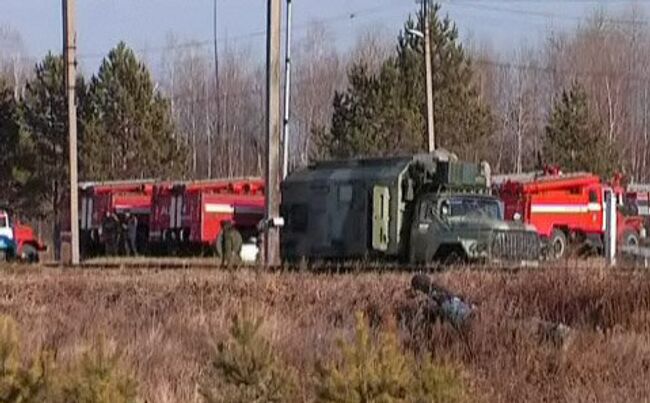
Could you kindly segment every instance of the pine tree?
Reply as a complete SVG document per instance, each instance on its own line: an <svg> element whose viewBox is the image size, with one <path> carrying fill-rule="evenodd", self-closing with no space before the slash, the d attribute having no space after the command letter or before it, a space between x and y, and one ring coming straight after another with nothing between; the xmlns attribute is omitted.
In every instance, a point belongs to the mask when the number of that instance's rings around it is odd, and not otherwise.
<svg viewBox="0 0 650 403"><path fill-rule="evenodd" d="M231 403L266 403L291 401L294 389L294 385L292 373L284 363L280 360L270 344L259 332L263 322L262 318L255 319L245 316L235 318L230 329L230 340L226 343L218 343L215 348L211 363L211 371L215 376L208 377L201 390L203 396L206 403L226 402Z"/></svg>
<svg viewBox="0 0 650 403"><path fill-rule="evenodd" d="M31 174L25 180L21 190L23 198L29 201L31 214L51 217L54 225L53 238L55 257L59 257L59 246L62 212L69 193L68 176L68 141L67 124L68 116L64 77L64 62L62 57L50 53L35 68L35 75L27 84L22 106L23 118L27 135L25 147L21 151L21 160L27 164L26 171ZM82 98L87 88L82 77L77 77L78 96ZM79 134L83 139L83 130Z"/></svg>
<svg viewBox="0 0 650 403"><path fill-rule="evenodd" d="M400 33L396 55L385 61L377 75L371 74L363 64L352 65L348 75L349 86L346 91L336 94L330 132L318 131L317 135L320 154L328 154L335 157L344 157L362 155L385 155L418 152L426 149L426 99L424 81L424 39ZM476 160L480 158L483 143L492 130L492 118L488 108L481 100L474 82L473 71L470 59L458 39L458 30L449 18L441 19L438 14L440 7L435 5L430 15L434 92L434 114L437 146L453 150L462 157ZM423 17L419 14L417 23L410 19L406 22L404 32L413 28L423 31Z"/></svg>
<svg viewBox="0 0 650 403"><path fill-rule="evenodd" d="M174 128L170 111L169 103L156 89L151 76L145 65L138 61L133 51L123 43L119 43L115 48L111 50L101 65L98 73L91 81L83 153L86 177L94 179L119 179L143 177L161 177L165 178L182 176L185 171L186 151L174 138Z"/></svg>
<svg viewBox="0 0 650 403"><path fill-rule="evenodd" d="M556 102L546 127L546 135L543 146L544 157L547 162L559 166L564 172L577 171L587 171L606 177L614 173L618 159L618 154L613 144L610 144L604 135L602 126L591 114L586 91L579 83L574 82L568 90L564 90Z"/></svg>
<svg viewBox="0 0 650 403"><path fill-rule="evenodd" d="M324 365L320 363L317 368L316 393L316 401L320 403L410 402L450 403L466 401L465 387L457 371L450 367L435 364L426 356L417 361L413 355L401 351L397 335L394 331L379 332L376 342L371 334L368 324L361 313L357 313L357 321L354 342L339 341L339 357Z"/></svg>
<svg viewBox="0 0 650 403"><path fill-rule="evenodd" d="M61 388L64 402L91 403L138 403L137 383L132 373L122 366L122 357L120 353L109 351L104 340L100 339L97 344L83 353L69 372L65 373Z"/></svg>
<svg viewBox="0 0 650 403"><path fill-rule="evenodd" d="M19 163L19 157L20 127L18 111L18 106L13 94L13 90L6 81L0 76L0 188L4 190L0 196L0 205L9 205L11 201L16 199L17 187L16 168Z"/></svg>

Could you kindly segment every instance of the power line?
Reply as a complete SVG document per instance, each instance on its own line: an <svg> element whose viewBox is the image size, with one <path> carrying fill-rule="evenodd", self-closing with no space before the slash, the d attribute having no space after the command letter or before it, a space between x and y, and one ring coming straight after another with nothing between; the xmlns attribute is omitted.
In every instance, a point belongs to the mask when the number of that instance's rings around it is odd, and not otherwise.
<svg viewBox="0 0 650 403"><path fill-rule="evenodd" d="M623 78L635 82L647 83L650 79L650 74L646 75L642 75L620 70L584 70L565 68L559 68L552 66L537 66L533 65L507 62L503 62L481 59L473 59L471 63L475 64L524 71L532 71L550 74L563 74L571 76L597 78Z"/></svg>
<svg viewBox="0 0 650 403"><path fill-rule="evenodd" d="M340 14L330 17L316 20L317 24L331 25L345 21L356 20L370 16L380 14L397 9L404 9L412 6L404 4L395 4L395 5L366 8ZM214 39L206 40L194 40L181 43L136 49L139 53L160 53L178 49L214 46ZM263 37L267 34L265 30L259 30L220 39L220 43L238 42L259 37ZM78 58L83 60L104 58L107 54L96 52L94 53L85 53L78 55ZM313 22L298 24L294 24L293 30L305 31L314 26Z"/></svg>
<svg viewBox="0 0 650 403"><path fill-rule="evenodd" d="M446 3L450 5L488 11L503 12L528 16L559 19L575 21L587 21L588 17L569 16L567 15L541 11L537 11L517 9L502 7L498 6L481 4L480 0L467 1L459 0L442 0ZM648 25L648 21L641 19L629 19L607 18L603 18L603 21L614 24L629 25Z"/></svg>

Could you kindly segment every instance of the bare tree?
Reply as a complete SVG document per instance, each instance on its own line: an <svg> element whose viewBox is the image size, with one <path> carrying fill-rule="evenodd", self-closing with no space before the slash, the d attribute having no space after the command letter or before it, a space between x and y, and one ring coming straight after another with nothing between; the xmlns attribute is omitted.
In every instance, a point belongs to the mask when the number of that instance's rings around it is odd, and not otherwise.
<svg viewBox="0 0 650 403"><path fill-rule="evenodd" d="M296 134L292 137L290 166L294 167L307 165L313 147L312 140L312 133L315 129L329 127L332 111L333 97L337 89L343 88L346 80L345 69L347 65L332 44L331 36L323 24L314 22L310 27L305 37L299 43L297 47L295 85L292 99L293 123L292 132Z"/></svg>
<svg viewBox="0 0 650 403"><path fill-rule="evenodd" d="M378 25L372 25L366 27L360 31L355 44L352 49L349 59L349 63L364 64L370 72L377 73L382 64L391 56L394 49L394 39L384 26Z"/></svg>
<svg viewBox="0 0 650 403"><path fill-rule="evenodd" d="M5 25L0 25L0 73L9 80L14 89L14 95L17 99L21 94L21 90L32 72L33 62L28 56L24 42L20 33L12 27Z"/></svg>

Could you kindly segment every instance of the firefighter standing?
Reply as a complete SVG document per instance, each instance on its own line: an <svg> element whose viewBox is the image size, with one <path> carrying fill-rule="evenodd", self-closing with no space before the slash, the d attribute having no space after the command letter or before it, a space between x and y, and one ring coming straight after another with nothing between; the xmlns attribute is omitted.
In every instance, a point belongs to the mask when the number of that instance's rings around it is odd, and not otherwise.
<svg viewBox="0 0 650 403"><path fill-rule="evenodd" d="M234 227L231 221L222 221L222 230L218 240L219 244L217 249L221 256L222 262L222 266L228 267L231 263L235 263L239 261L239 254L241 250L243 242L241 235Z"/></svg>
<svg viewBox="0 0 650 403"><path fill-rule="evenodd" d="M137 248L137 233L138 221L136 216L128 213L126 215L126 231L125 246L125 250L128 255L137 256L138 253Z"/></svg>
<svg viewBox="0 0 650 403"><path fill-rule="evenodd" d="M106 251L106 254L110 256L117 253L119 225L119 221L113 212L107 211L105 215L104 219L102 223L102 236Z"/></svg>
<svg viewBox="0 0 650 403"><path fill-rule="evenodd" d="M118 249L118 254L120 255L125 254L123 255L128 255L129 251L127 243L128 242L127 233L127 219L125 214L120 214L117 216L118 222L118 230L117 245L116 249Z"/></svg>

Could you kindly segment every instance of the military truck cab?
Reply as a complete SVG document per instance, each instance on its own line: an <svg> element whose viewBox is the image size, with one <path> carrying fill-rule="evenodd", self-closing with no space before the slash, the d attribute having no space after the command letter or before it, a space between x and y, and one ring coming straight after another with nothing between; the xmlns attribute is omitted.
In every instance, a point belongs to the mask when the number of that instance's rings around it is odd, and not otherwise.
<svg viewBox="0 0 650 403"><path fill-rule="evenodd" d="M360 259L383 260L391 259L423 263L455 256L464 260L489 259L528 260L537 258L539 239L535 231L522 224L503 221L503 209L498 199L489 194L487 174L476 164L458 162L449 152L400 157L321 162L294 173L283 182L281 212L286 221L281 233L281 253L284 260L351 260Z"/></svg>
<svg viewBox="0 0 650 403"><path fill-rule="evenodd" d="M488 196L453 194L444 195L426 194L418 202L416 208L416 214L411 230L411 238L409 254L409 260L414 263L418 262L423 263L437 260L462 259L467 256L473 258L487 257L487 244L476 239L481 234L468 234L470 239L465 239L458 234L458 224L465 222L472 216L478 219L502 220L502 211L497 200Z"/></svg>
<svg viewBox="0 0 650 403"><path fill-rule="evenodd" d="M503 218L504 212L502 203L495 197L489 195L451 194L426 194L419 199L416 206L416 212L410 234L409 259L410 263L429 263L435 261L444 262L474 260L511 260L527 261L536 260L539 252L539 239L534 233L534 229L517 223L505 222Z"/></svg>

